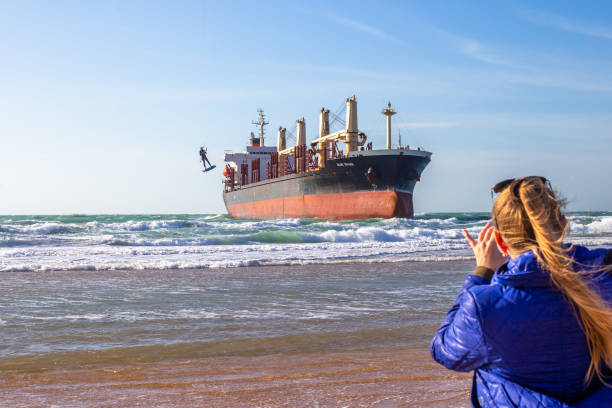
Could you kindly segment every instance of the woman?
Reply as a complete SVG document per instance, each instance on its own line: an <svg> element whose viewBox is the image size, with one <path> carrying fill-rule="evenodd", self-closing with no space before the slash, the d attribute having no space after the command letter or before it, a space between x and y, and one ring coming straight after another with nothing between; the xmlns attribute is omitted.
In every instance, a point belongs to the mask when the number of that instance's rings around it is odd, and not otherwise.
<svg viewBox="0 0 612 408"><path fill-rule="evenodd" d="M493 190L499 194L492 209L493 225L487 224L476 241L464 230L464 234L475 254L477 266L475 272L467 277L457 299L431 343L431 353L434 359L448 368L458 371L475 371L472 392L472 404L476 407L612 407L612 388L601 384L612 383L612 281L609 265L612 261L612 252L604 249L592 250L579 246L562 244L569 224L561 212L564 202L558 198L543 177L525 177L498 183Z"/></svg>

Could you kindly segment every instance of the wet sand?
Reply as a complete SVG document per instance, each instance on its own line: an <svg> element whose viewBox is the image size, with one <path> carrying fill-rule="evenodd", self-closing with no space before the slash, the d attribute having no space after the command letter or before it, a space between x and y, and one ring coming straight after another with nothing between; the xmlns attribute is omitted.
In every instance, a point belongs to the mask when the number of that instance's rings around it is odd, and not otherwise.
<svg viewBox="0 0 612 408"><path fill-rule="evenodd" d="M166 360L154 363L108 364L55 370L5 373L0 379L0 407L280 407L468 407L471 374L450 372L432 361L426 348L413 348L376 349L349 351L329 351L321 353L300 353L253 356L210 357L193 360Z"/></svg>
<svg viewBox="0 0 612 408"><path fill-rule="evenodd" d="M2 341L0 345L0 407L130 407L468 407L471 375L446 370L431 359L427 345L451 304L473 261L451 261L293 266L266 266L224 269L182 270L59 271L5 274L0 287L7 294L0 306Z"/></svg>

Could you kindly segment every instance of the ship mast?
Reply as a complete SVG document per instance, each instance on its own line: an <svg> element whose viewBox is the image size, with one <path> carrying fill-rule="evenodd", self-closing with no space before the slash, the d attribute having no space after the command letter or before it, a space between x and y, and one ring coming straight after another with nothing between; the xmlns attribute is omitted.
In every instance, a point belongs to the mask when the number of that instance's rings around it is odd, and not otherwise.
<svg viewBox="0 0 612 408"><path fill-rule="evenodd" d="M269 122L265 121L265 116L263 112L263 109L259 108L258 111L259 116L258 121L252 121L252 124L257 125L259 128L259 146L264 146L264 126L269 124Z"/></svg>
<svg viewBox="0 0 612 408"><path fill-rule="evenodd" d="M395 115L397 113L391 108L391 104L392 103L388 102L387 108L383 108L382 113L382 114L386 116L387 122L386 143L386 147L387 149L391 149L391 116Z"/></svg>

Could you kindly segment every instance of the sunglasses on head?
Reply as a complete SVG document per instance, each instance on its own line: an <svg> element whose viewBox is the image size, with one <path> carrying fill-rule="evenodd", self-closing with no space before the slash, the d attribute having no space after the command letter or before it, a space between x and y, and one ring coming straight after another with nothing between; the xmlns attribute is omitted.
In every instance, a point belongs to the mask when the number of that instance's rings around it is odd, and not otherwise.
<svg viewBox="0 0 612 408"><path fill-rule="evenodd" d="M513 178L511 179L507 179L499 182L493 186L491 190L492 199L494 194L498 194L510 186L514 181L518 180L518 178ZM543 184L548 184L548 180L544 177L540 176L529 176L527 177L521 178L519 182L515 184L513 193L518 196L518 189L523 182L528 180L539 179Z"/></svg>

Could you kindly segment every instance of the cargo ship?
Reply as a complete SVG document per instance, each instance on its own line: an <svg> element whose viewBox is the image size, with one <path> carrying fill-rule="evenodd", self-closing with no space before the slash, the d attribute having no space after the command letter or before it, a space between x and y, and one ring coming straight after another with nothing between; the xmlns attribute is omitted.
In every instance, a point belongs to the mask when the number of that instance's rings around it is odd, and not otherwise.
<svg viewBox="0 0 612 408"><path fill-rule="evenodd" d="M259 109L259 120L253 123L259 127L258 138L251 132L249 145L243 153L225 152L224 185L223 197L229 216L233 218L271 219L280 218L318 218L334 220L401 217L413 218L413 190L423 171L431 159L432 153L419 148L415 149L401 145L401 134L397 148L391 147L391 117L396 113L389 104L381 111L387 122L386 149L374 149L371 142L367 143L367 136L358 130L357 101L354 95L346 100L346 120L342 121L339 115L331 114L345 129L330 133L330 110L321 108L318 137L307 144L306 139L306 126L304 118L296 120L295 146L287 147L287 128L279 127L277 137L277 146L265 146L264 140L266 120L263 111Z"/></svg>

